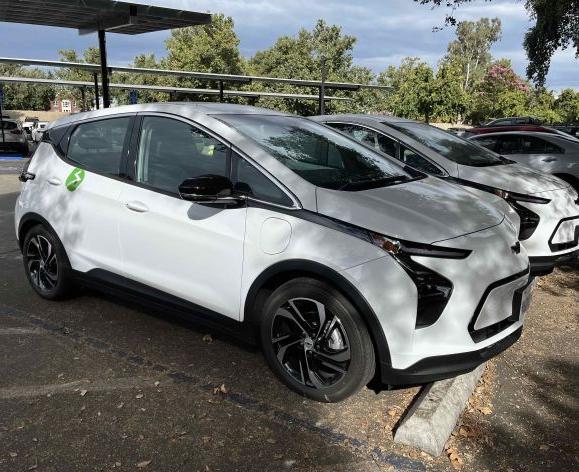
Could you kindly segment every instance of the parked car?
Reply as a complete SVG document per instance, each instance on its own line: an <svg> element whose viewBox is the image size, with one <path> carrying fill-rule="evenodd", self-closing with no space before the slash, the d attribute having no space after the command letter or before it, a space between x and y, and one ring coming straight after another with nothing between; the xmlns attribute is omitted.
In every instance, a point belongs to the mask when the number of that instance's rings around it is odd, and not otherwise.
<svg viewBox="0 0 579 472"><path fill-rule="evenodd" d="M569 136L562 136L550 133L526 132L503 132L474 136L469 139L497 153L508 157L508 158L542 172L552 174L571 184L575 190L579 192L579 140Z"/></svg>
<svg viewBox="0 0 579 472"><path fill-rule="evenodd" d="M529 260L517 239L518 227L504 216L511 208L496 196L437 180L383 156L334 130L308 119L253 107L210 103L128 105L65 117L52 124L21 177L23 184L15 209L16 229L28 280L39 296L55 300L71 290L71 280L99 283L166 304L184 313L223 322L233 330L256 332L270 367L290 389L324 403L342 400L370 382L376 385L403 385L420 383L464 373L510 346L520 335L523 323L521 308L528 296Z"/></svg>
<svg viewBox="0 0 579 472"><path fill-rule="evenodd" d="M513 117L494 119L483 125L486 127L502 126L517 125L541 125L543 124L540 119L535 117L527 116L525 117Z"/></svg>
<svg viewBox="0 0 579 472"><path fill-rule="evenodd" d="M552 126L554 129L572 136L572 137L579 138L579 124L569 124L565 125L556 125Z"/></svg>
<svg viewBox="0 0 579 472"><path fill-rule="evenodd" d="M5 118L4 117L0 123L0 152L13 153L17 153L26 157L29 153L28 143L24 133L20 124L17 120Z"/></svg>
<svg viewBox="0 0 579 472"><path fill-rule="evenodd" d="M505 199L520 216L521 224L519 238L527 250L531 261L532 275L542 275L551 271L556 264L576 258L579 253L579 200L576 192L565 182L556 177L536 171L499 156L483 147L435 127L426 124L394 117L363 115L328 115L312 118L346 133L364 143L421 171L467 186L475 187L498 195Z"/></svg>
<svg viewBox="0 0 579 472"><path fill-rule="evenodd" d="M32 140L37 143L41 141L45 130L48 124L48 122L44 121L38 121L33 125L31 134L32 136Z"/></svg>
<svg viewBox="0 0 579 472"><path fill-rule="evenodd" d="M501 132L514 131L535 132L539 132L559 134L564 134L563 132L551 127L542 125L516 125L494 126L473 127L468 130L467 136L477 135L481 134Z"/></svg>
<svg viewBox="0 0 579 472"><path fill-rule="evenodd" d="M32 129L35 123L39 121L39 117L34 117L26 116L22 124L22 127L26 134L28 138L32 139Z"/></svg>

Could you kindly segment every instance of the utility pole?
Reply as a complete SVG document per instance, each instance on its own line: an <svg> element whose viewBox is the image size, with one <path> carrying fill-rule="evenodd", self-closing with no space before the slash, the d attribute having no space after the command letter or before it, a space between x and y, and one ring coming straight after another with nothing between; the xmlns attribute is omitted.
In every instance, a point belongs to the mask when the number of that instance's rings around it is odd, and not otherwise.
<svg viewBox="0 0 579 472"><path fill-rule="evenodd" d="M319 88L319 115L325 115L325 84L327 77L326 58L322 54L321 59L321 84Z"/></svg>

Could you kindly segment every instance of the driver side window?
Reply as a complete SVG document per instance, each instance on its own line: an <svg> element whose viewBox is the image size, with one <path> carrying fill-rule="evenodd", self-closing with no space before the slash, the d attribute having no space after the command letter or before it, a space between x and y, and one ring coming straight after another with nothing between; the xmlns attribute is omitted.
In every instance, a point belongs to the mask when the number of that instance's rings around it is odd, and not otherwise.
<svg viewBox="0 0 579 472"><path fill-rule="evenodd" d="M210 174L228 176L228 147L224 144L201 130L187 123L169 118L154 116L145 116L142 121L136 168L136 181L159 190L177 194L179 185L186 179Z"/></svg>

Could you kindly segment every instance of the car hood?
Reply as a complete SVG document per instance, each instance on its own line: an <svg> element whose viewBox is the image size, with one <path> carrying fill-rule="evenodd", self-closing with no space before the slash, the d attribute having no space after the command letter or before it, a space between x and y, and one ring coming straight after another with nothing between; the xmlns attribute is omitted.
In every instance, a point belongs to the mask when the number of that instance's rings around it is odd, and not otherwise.
<svg viewBox="0 0 579 472"><path fill-rule="evenodd" d="M375 189L353 192L339 191L317 188L318 213L370 230L399 239L430 244L436 242L483 230L501 223L504 218L503 204L494 204L493 200L480 197L476 192L472 192L463 187L434 178L427 178L416 181Z"/></svg>
<svg viewBox="0 0 579 472"><path fill-rule="evenodd" d="M510 164L508 165L503 165L483 167L475 167L460 165L458 171L460 178L466 180L508 191L530 195L569 187L568 184L553 175L540 172L519 164Z"/></svg>

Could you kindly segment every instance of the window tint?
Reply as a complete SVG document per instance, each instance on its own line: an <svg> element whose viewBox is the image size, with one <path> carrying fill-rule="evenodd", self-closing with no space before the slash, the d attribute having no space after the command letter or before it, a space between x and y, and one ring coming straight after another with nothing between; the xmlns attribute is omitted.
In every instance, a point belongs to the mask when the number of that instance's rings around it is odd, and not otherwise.
<svg viewBox="0 0 579 472"><path fill-rule="evenodd" d="M556 145L552 143L537 137L531 136L525 136L521 138L522 144L522 154L539 154L546 153L544 154L563 153L562 149Z"/></svg>
<svg viewBox="0 0 579 472"><path fill-rule="evenodd" d="M499 152L498 151L497 142L497 138L495 137L485 137L487 136L479 138L473 140L473 141L482 146L493 151Z"/></svg>
<svg viewBox="0 0 579 472"><path fill-rule="evenodd" d="M395 123L387 123L387 125L403 133L419 142L448 159L461 165L481 167L486 166L506 164L506 162L501 157L486 149L470 141L465 140L455 135L435 127L421 123L409 122L397 122Z"/></svg>
<svg viewBox="0 0 579 472"><path fill-rule="evenodd" d="M167 192L178 193L178 187L185 179L210 174L227 176L227 159L228 147L221 142L193 126L177 120L161 117L144 117L142 121L137 164L136 181Z"/></svg>
<svg viewBox="0 0 579 472"><path fill-rule="evenodd" d="M17 129L17 123L12 121L7 121L3 120L5 121L0 122L0 129L9 130Z"/></svg>
<svg viewBox="0 0 579 472"><path fill-rule="evenodd" d="M228 115L220 115L221 120L252 139L264 148L275 158L298 175L314 185L330 189L355 190L378 187L406 180L412 177L398 164L388 160L379 154L327 127L306 119L292 116L268 115Z"/></svg>
<svg viewBox="0 0 579 472"><path fill-rule="evenodd" d="M364 127L352 124L334 123L326 123L330 126L348 134L358 141L395 158L397 154L396 151L397 145L396 141L382 134Z"/></svg>
<svg viewBox="0 0 579 472"><path fill-rule="evenodd" d="M513 136L505 135L507 136L502 136L498 138L500 153L505 155L514 154L518 154L522 153L521 142L519 136Z"/></svg>
<svg viewBox="0 0 579 472"><path fill-rule="evenodd" d="M266 176L254 166L236 153L232 153L232 180L234 183L234 190L239 193L254 197L257 199L286 206L292 206L293 202L283 191Z"/></svg>
<svg viewBox="0 0 579 472"><path fill-rule="evenodd" d="M81 124L75 128L70 138L67 157L71 160L88 170L106 174L119 175L122 153L129 134L130 117L108 119Z"/></svg>
<svg viewBox="0 0 579 472"><path fill-rule="evenodd" d="M435 175L446 175L438 167L423 157L412 150L401 144L400 147L400 160L409 166L424 172L428 174Z"/></svg>

